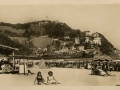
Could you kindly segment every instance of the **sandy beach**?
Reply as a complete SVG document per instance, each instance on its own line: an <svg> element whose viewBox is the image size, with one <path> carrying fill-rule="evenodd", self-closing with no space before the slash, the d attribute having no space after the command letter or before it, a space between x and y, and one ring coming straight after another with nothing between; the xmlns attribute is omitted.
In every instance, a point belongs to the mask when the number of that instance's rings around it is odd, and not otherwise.
<svg viewBox="0 0 120 90"><path fill-rule="evenodd" d="M112 75L116 75L114 76L104 76L106 77L94 75L90 75L91 71L92 70L84 69L80 69L64 68L58 68L44 69L33 68L29 69L35 74L30 75L26 76L28 75L20 74L0 74L1 79L0 82L0 86L35 86L34 83L35 77L38 71L41 71L42 75L45 80L46 81L48 73L48 71L53 71L53 74L56 79L56 80L60 82L61 83L56 86L113 86L120 85L120 81L119 79L120 77L119 72L110 72L112 73L108 72Z"/></svg>

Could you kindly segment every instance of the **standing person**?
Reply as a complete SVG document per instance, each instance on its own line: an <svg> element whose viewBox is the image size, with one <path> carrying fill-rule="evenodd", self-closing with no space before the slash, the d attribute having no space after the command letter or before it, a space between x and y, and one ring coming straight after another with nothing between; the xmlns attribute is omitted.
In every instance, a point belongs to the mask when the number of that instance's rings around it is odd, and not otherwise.
<svg viewBox="0 0 120 90"><path fill-rule="evenodd" d="M105 68L105 64L103 62L102 66L102 70L106 69Z"/></svg>
<svg viewBox="0 0 120 90"><path fill-rule="evenodd" d="M114 70L115 72L117 68L116 64L117 65L115 61L114 64Z"/></svg>
<svg viewBox="0 0 120 90"><path fill-rule="evenodd" d="M105 68L104 69L103 71L105 71L106 75L110 76L109 75L109 74L107 70L109 69Z"/></svg>
<svg viewBox="0 0 120 90"><path fill-rule="evenodd" d="M109 66L107 62L106 67L107 72L109 70L108 66Z"/></svg>
<svg viewBox="0 0 120 90"><path fill-rule="evenodd" d="M44 78L42 76L40 70L37 74L36 79L35 77L34 85L37 79L37 84L40 85L42 84L40 83L46 84L44 82Z"/></svg>
<svg viewBox="0 0 120 90"><path fill-rule="evenodd" d="M112 62L111 64L110 62L109 67L110 73L112 70Z"/></svg>
<svg viewBox="0 0 120 90"><path fill-rule="evenodd" d="M91 69L91 75L92 75L96 74L94 72L94 68L92 64Z"/></svg>
<svg viewBox="0 0 120 90"><path fill-rule="evenodd" d="M52 85L53 84L59 84L59 82L54 78L53 73L54 72L50 71L48 73L47 79L47 83Z"/></svg>
<svg viewBox="0 0 120 90"><path fill-rule="evenodd" d="M84 60L82 63L82 67L84 70Z"/></svg>

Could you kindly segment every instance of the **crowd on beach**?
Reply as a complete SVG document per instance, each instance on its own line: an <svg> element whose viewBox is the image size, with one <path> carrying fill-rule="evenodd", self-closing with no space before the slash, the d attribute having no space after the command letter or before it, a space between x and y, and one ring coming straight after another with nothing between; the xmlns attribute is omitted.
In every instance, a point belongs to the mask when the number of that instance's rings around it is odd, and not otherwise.
<svg viewBox="0 0 120 90"><path fill-rule="evenodd" d="M108 71L112 72L110 71L120 71L120 63L118 62L109 61L105 60L107 61L98 60L91 63L91 74L96 75L104 75L102 76L106 75L109 76L110 74L109 75Z"/></svg>
<svg viewBox="0 0 120 90"><path fill-rule="evenodd" d="M45 62L46 68L56 67L61 68L76 68L83 69L81 68L88 69L90 65L90 63L89 62L77 61L65 61L61 62L55 61L51 62L47 61Z"/></svg>
<svg viewBox="0 0 120 90"><path fill-rule="evenodd" d="M86 61L66 61L52 60L54 61L45 60L45 64L44 62L45 66L45 68L50 68L54 67L59 68L70 68L85 69L98 69L98 68L103 70L106 71L120 71L120 62L117 62L109 60L100 60ZM35 62L34 64L32 63L27 66L32 67L35 65ZM39 66L39 60L38 63L36 63L37 66Z"/></svg>
<svg viewBox="0 0 120 90"><path fill-rule="evenodd" d="M91 61L93 62L85 61L65 61L61 62L55 61L50 62L48 61L45 62L46 68L56 67L63 68L79 68L82 69L80 68L88 69L97 68L98 67L102 69L102 70L113 71L120 71L120 63L118 62L109 61L105 60L107 61L98 60L96 61Z"/></svg>
<svg viewBox="0 0 120 90"><path fill-rule="evenodd" d="M108 71L112 72L110 71L120 71L120 63L119 62L115 62L111 60L98 60L94 61L94 59L92 62L84 61L70 61L56 62L58 61L54 62L56 61L50 62L45 62L46 68L56 67L63 68L71 68L84 69L82 68L87 69L91 69L91 73L92 75L96 75L109 76L110 74L109 75Z"/></svg>

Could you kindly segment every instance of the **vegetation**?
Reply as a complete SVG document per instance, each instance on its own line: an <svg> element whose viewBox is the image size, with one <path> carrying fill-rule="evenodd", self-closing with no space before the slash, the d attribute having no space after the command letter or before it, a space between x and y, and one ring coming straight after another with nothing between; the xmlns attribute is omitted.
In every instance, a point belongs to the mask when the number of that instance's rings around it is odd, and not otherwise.
<svg viewBox="0 0 120 90"><path fill-rule="evenodd" d="M65 24L61 23L59 23L51 22L45 25L46 35L47 33L49 37L54 37L54 38L66 36L64 35L68 34L71 30L71 28L64 23Z"/></svg>
<svg viewBox="0 0 120 90"><path fill-rule="evenodd" d="M36 36L37 37L45 35L45 31L43 27L41 27L38 25L32 25L28 28L30 29L26 29L23 35L24 36L30 38L32 36Z"/></svg>
<svg viewBox="0 0 120 90"><path fill-rule="evenodd" d="M12 27L16 29L28 29L30 27L30 23L19 24L21 23L16 24L6 23L2 22L1 21L0 26L8 26Z"/></svg>
<svg viewBox="0 0 120 90"><path fill-rule="evenodd" d="M0 26L9 26L15 28L15 29L25 29L25 32L24 32L23 37L27 37L27 38L30 38L32 36L38 37L43 35L48 35L48 37L50 37L50 38L60 38L65 36L69 36L70 38L75 38L75 37L78 37L80 39L80 43L85 46L85 49L87 49L87 47L89 47L90 45L89 43L84 43L85 40L85 32L80 31L79 29L77 30L73 29L67 25L66 23L61 23L61 22L54 22L54 21L49 21L49 22L43 25L40 26L38 24L36 24L37 22L32 22L32 23L24 23L24 24L10 24L10 23L4 23L2 22L0 23ZM5 32L6 35L2 35L2 34L0 34L0 43L6 45L13 47L19 48L20 50L19 53L21 53L21 54L31 54L32 53L31 50L29 49L29 47L26 47L24 45L22 45L16 42L14 42L12 40L10 40L10 38L8 36L13 36L14 37L14 36L20 36L17 34L16 33L13 33L8 30L7 30ZM101 43L102 43L102 45L98 45L96 46L95 44L94 47L99 47L101 52L104 54L107 54L107 55L113 55L114 54L114 46L101 33L100 36L101 37ZM31 26L31 24L36 24L36 26L34 25L34 26ZM84 57L88 57L84 54ZM7 37L6 35L8 35ZM1 31L0 31L1 32Z"/></svg>
<svg viewBox="0 0 120 90"><path fill-rule="evenodd" d="M14 37L23 37L23 35L21 34L19 34L15 32L13 32L9 30L4 30L4 32L7 36Z"/></svg>
<svg viewBox="0 0 120 90"><path fill-rule="evenodd" d="M101 51L103 54L112 55L113 54L114 46L101 34L100 33L101 41L102 45L100 46L99 46Z"/></svg>
<svg viewBox="0 0 120 90"><path fill-rule="evenodd" d="M19 50L20 51L16 51L15 54L25 55L29 55L32 54L32 50L30 49L29 48L29 47L23 45L17 42L12 41L9 37L2 33L0 33L0 44L8 46L15 48L18 48ZM6 52L2 52L2 54L3 54L7 55L11 53Z"/></svg>

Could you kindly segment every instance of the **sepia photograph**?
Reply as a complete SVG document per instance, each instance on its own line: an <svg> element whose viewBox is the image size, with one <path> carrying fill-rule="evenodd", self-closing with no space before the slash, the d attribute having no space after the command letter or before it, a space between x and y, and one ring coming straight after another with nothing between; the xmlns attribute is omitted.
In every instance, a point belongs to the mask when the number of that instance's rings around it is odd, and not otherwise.
<svg viewBox="0 0 120 90"><path fill-rule="evenodd" d="M46 1L40 0L36 3L30 0L29 3L25 1L21 1L23 2L13 0L13 3L7 2L6 3L1 0L2 4L0 4L0 87L32 87L30 86L37 87L44 87L69 86L86 86L89 88L88 86L120 86L120 25L120 2L116 0L111 0L108 2L101 2L97 0L93 0L93 3L88 0L84 0L87 2L80 0L71 0L59 1L51 0L53 1L45 0Z"/></svg>

